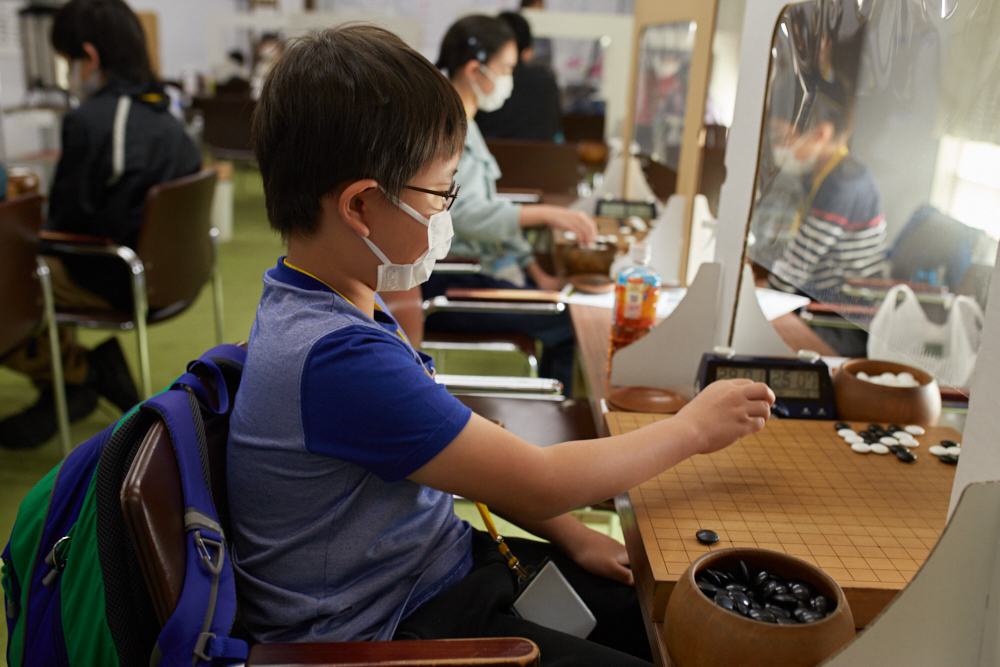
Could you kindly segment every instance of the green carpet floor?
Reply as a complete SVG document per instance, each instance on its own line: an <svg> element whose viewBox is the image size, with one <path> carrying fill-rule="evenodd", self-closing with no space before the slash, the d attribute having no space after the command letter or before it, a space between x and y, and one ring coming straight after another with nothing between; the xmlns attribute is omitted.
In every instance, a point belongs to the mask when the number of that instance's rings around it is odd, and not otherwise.
<svg viewBox="0 0 1000 667"><path fill-rule="evenodd" d="M232 240L222 245L219 258L224 285L225 335L228 342L247 340L260 295L262 273L275 264L283 249L280 238L268 227L260 178L258 172L238 169L234 176L234 232ZM214 344L214 320L211 289L206 287L197 302L183 314L149 329L149 346L154 391L165 386L183 372L186 364ZM22 498L62 457L57 437L38 449L24 452L0 450L0 550L8 539ZM520 354L448 352L437 355L436 362L441 373L493 375L527 375L527 364ZM31 405L37 399L37 392L24 377L0 367L0 418L14 414ZM90 438L120 417L120 411L102 399L99 409L88 418L72 425L72 441L76 444ZM583 517L586 523L621 540L616 515L594 513ZM135 336L132 331L116 334L136 376L138 370ZM481 528L481 521L472 503L457 501L456 513ZM92 347L109 337L107 331L82 331L79 338L84 345ZM501 521L497 527L503 534L525 536L522 531ZM0 622L0 651L6 656L6 626Z"/></svg>

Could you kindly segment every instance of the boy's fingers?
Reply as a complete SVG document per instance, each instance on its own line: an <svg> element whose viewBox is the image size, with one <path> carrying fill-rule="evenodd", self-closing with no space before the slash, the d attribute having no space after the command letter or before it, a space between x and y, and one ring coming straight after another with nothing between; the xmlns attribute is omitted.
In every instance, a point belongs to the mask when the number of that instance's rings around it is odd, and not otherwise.
<svg viewBox="0 0 1000 667"><path fill-rule="evenodd" d="M764 400L773 403L775 399L773 392L767 384L756 382L744 390L746 398L752 400Z"/></svg>

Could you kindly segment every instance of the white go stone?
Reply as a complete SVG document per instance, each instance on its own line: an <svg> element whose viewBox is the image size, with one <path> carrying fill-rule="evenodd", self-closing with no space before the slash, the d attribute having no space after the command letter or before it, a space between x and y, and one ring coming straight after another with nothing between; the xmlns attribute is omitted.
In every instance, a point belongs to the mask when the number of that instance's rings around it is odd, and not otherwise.
<svg viewBox="0 0 1000 667"><path fill-rule="evenodd" d="M879 442L887 446L900 444L900 441L893 437L886 436L879 439Z"/></svg>
<svg viewBox="0 0 1000 667"><path fill-rule="evenodd" d="M866 454L872 451L872 447L864 442L859 443L855 443L851 445L851 449L855 452L862 454Z"/></svg>
<svg viewBox="0 0 1000 667"><path fill-rule="evenodd" d="M844 428L846 429L841 429L837 431L838 435L844 438L851 436L856 436L857 434L851 429Z"/></svg>
<svg viewBox="0 0 1000 667"><path fill-rule="evenodd" d="M918 425L909 425L904 428L904 430L911 434L915 436L919 436L925 434L925 429Z"/></svg>
<svg viewBox="0 0 1000 667"><path fill-rule="evenodd" d="M866 373L862 371L856 374L856 378L863 380L868 381L870 380L870 376Z"/></svg>
<svg viewBox="0 0 1000 667"><path fill-rule="evenodd" d="M948 453L948 448L938 445L929 447L929 453L935 456L939 456L944 455Z"/></svg>
<svg viewBox="0 0 1000 667"><path fill-rule="evenodd" d="M857 435L844 436L844 440L849 444L853 444L861 442L865 442L863 438Z"/></svg>
<svg viewBox="0 0 1000 667"><path fill-rule="evenodd" d="M915 377L911 373L907 372L902 372L897 375L897 379L901 381L908 382L915 381Z"/></svg>
<svg viewBox="0 0 1000 667"><path fill-rule="evenodd" d="M947 447L947 454L955 456L959 456L961 453L961 446L955 446L953 447Z"/></svg>
<svg viewBox="0 0 1000 667"><path fill-rule="evenodd" d="M907 447L918 447L920 443L915 438L910 437L908 438L899 438L900 444Z"/></svg>
<svg viewBox="0 0 1000 667"><path fill-rule="evenodd" d="M911 439L914 437L911 434L904 431L896 431L891 434L891 436L896 438L900 440Z"/></svg>
<svg viewBox="0 0 1000 667"><path fill-rule="evenodd" d="M884 455L889 453L890 451L886 445L877 443L870 445L870 451L875 454Z"/></svg>

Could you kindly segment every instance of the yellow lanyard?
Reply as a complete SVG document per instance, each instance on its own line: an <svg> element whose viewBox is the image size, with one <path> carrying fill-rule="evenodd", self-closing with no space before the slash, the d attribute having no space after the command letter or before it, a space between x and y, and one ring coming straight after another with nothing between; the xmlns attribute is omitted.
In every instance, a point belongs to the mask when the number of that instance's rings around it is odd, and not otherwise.
<svg viewBox="0 0 1000 667"><path fill-rule="evenodd" d="M499 535L486 505L477 501L475 504L482 518L489 534L496 544L500 552L507 560L508 565L517 575L523 581L529 578L529 574L509 548L504 541L503 537Z"/></svg>
<svg viewBox="0 0 1000 667"><path fill-rule="evenodd" d="M294 265L288 262L286 257L283 261L286 266L292 269L310 277L324 285L342 298L357 309L357 306L345 296L327 283L309 272ZM412 348L411 344L403 331L397 325L396 333ZM375 309L381 312L385 312L377 302L373 303ZM430 372L424 367L425 373L429 376L431 376Z"/></svg>
<svg viewBox="0 0 1000 667"><path fill-rule="evenodd" d="M814 179L811 189L807 197L797 210L790 231L790 236L795 236L801 226L805 213L809 210L816 195L824 180L848 154L848 147L842 146L838 151L817 175Z"/></svg>

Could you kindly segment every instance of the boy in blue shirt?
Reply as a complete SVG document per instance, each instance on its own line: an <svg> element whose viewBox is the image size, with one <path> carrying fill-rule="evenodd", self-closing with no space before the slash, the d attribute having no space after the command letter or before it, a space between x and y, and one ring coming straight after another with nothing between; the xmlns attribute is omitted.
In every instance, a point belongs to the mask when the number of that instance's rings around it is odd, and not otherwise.
<svg viewBox="0 0 1000 667"><path fill-rule="evenodd" d="M624 547L565 513L619 494L693 454L713 451L763 427L774 398L767 386L739 380L713 383L675 417L624 436L538 448L471 412L434 381L431 360L411 347L375 292L409 288L427 279L434 260L446 256L452 232L448 209L458 192L453 180L464 139L466 116L454 88L429 62L390 33L370 26L349 26L305 37L291 46L267 78L254 120L255 150L263 176L269 220L287 242L289 253L267 272L232 421L227 466L236 569L247 628L262 641L322 641L503 636L526 636L540 646L545 664L644 665L650 656ZM515 617L510 610L518 583L490 538L453 515L452 493L479 501L550 543L508 539L513 552L530 566L550 556L596 616L599 624L586 641Z"/></svg>

